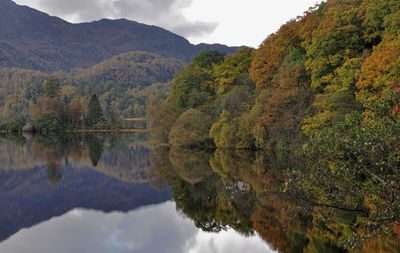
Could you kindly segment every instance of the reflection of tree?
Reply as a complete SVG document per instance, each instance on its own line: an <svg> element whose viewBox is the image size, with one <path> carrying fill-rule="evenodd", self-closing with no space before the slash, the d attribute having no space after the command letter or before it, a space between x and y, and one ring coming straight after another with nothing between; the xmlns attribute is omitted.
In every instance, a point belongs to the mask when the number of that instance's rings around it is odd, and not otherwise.
<svg viewBox="0 0 400 253"><path fill-rule="evenodd" d="M88 135L86 141L87 139L87 143L89 151L89 156L91 160L93 166L97 166L99 160L100 160L102 152L103 152L104 140L102 138L95 135Z"/></svg>
<svg viewBox="0 0 400 253"><path fill-rule="evenodd" d="M195 151L187 149L175 148L170 149L169 157L172 165L177 173L179 174L181 178L190 183L193 184L203 181L207 177L213 174L209 164L210 154L203 152Z"/></svg>
<svg viewBox="0 0 400 253"><path fill-rule="evenodd" d="M243 184L240 182L233 183L226 187L222 182L219 175L213 172L209 163L210 155L206 153L189 150L175 149L170 150L161 148L157 148L150 156L153 175L158 174L161 180L167 183L175 197L177 207L183 211L186 215L194 220L196 226L206 231L218 231L230 226L243 233L248 234L252 233L252 224L249 218L250 214L243 211L246 210L250 212L253 205L254 199L247 189L243 189ZM241 209L236 207L241 205ZM247 203L243 205L240 203Z"/></svg>
<svg viewBox="0 0 400 253"><path fill-rule="evenodd" d="M34 135L32 138L32 152L34 157L39 157L47 163L49 164L53 163L60 164L62 159L66 157L68 152L67 149L67 140L66 136L60 135Z"/></svg>
<svg viewBox="0 0 400 253"><path fill-rule="evenodd" d="M150 153L150 149L147 140L146 133L112 134L99 134L65 133L61 135L32 135L24 134L24 136L18 135L0 135L0 164L4 169L7 168L13 169L40 166L53 163L58 164L67 164L72 161L73 166L87 166L92 163L96 165L96 170L120 180L134 182L146 182L146 172L149 166L148 158Z"/></svg>
<svg viewBox="0 0 400 253"><path fill-rule="evenodd" d="M22 134L18 133L0 133L0 139L4 139L14 144L22 147L23 146L26 144L26 139Z"/></svg>
<svg viewBox="0 0 400 253"><path fill-rule="evenodd" d="M60 181L62 177L62 173L61 169L59 165L54 163L49 163L51 164L47 164L47 169L46 173L47 177L49 183L53 185L57 185L59 181Z"/></svg>
<svg viewBox="0 0 400 253"><path fill-rule="evenodd" d="M287 160L282 164L276 157L260 152L218 150L212 155L191 150L156 148L151 155L152 175L167 183L173 193L178 208L195 222L196 226L206 231L218 231L229 226L245 234L257 231L261 237L281 252L398 252L400 245L397 237L400 232L398 219L399 203L391 202L393 194L385 184L376 184L380 180L355 171L318 171L318 166L312 170L301 166L301 159ZM286 168L297 168L290 171Z"/></svg>

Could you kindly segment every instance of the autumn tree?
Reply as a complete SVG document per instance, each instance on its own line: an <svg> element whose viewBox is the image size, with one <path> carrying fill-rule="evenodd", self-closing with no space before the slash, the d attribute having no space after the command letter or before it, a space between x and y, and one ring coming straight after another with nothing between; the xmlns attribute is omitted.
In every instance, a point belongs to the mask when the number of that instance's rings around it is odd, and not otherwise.
<svg viewBox="0 0 400 253"><path fill-rule="evenodd" d="M49 98L55 98L61 95L61 86L60 81L58 78L54 77L50 77L47 81L45 81L43 85L46 97Z"/></svg>
<svg viewBox="0 0 400 253"><path fill-rule="evenodd" d="M82 113L82 106L80 100L76 98L75 98L69 103L68 110L68 114L70 121L74 124L78 123L81 119Z"/></svg>

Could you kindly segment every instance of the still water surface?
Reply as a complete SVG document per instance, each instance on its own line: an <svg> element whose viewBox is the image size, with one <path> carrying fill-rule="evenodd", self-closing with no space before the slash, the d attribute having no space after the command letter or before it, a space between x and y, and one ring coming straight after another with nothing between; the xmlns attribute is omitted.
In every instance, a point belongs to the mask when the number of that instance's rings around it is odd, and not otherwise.
<svg viewBox="0 0 400 253"><path fill-rule="evenodd" d="M217 232L204 231L196 227L195 222L184 214L176 205L169 186L158 179L150 169L151 165L149 159L151 147L148 143L146 134L131 134L126 136L79 135L43 137L39 136L15 136L3 135L0 141L0 252L20 253L68 252L200 252L273 252L270 246L255 233L244 235L231 228L226 228Z"/></svg>
<svg viewBox="0 0 400 253"><path fill-rule="evenodd" d="M278 155L256 152L218 150L211 152L158 147L150 144L147 133L134 133L122 135L106 135L102 134L49 136L0 135L0 253L91 252L248 252L400 252L399 193L394 187L389 188L372 177L356 171L331 172L327 170L310 171L301 159L293 159L290 154ZM393 185L400 184L399 175L392 175Z"/></svg>

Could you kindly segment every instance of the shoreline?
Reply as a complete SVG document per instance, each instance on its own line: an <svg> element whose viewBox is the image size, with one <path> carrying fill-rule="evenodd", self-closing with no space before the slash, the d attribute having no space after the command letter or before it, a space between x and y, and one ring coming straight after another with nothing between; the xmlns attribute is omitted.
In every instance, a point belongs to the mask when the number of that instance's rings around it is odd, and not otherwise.
<svg viewBox="0 0 400 253"><path fill-rule="evenodd" d="M75 129L77 130L72 129L70 130L65 130L62 132L67 133L82 133L101 132L105 132L103 133L112 132L139 132L139 133L143 132L148 132L151 130L147 129ZM6 130L0 130L0 133L32 133L30 132L10 132Z"/></svg>
<svg viewBox="0 0 400 253"><path fill-rule="evenodd" d="M149 129L78 129L76 130L65 130L64 132L70 133L73 132L81 133L90 132L149 132Z"/></svg>

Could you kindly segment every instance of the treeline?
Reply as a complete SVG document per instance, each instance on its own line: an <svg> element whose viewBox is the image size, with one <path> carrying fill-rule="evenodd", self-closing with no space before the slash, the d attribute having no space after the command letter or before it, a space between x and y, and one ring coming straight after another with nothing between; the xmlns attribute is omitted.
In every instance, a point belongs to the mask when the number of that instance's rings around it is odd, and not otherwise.
<svg viewBox="0 0 400 253"><path fill-rule="evenodd" d="M39 132L44 133L57 132L61 132L68 129L99 129L120 127L119 117L113 114L109 114L107 119L104 117L103 110L98 99L97 95L93 94L88 101L84 98L79 99L75 98L69 102L67 96L62 97L61 92L61 83L59 79L52 77L43 83L44 96L37 98L37 102L31 106L29 116L22 115L3 121L0 125L0 130L11 132Z"/></svg>
<svg viewBox="0 0 400 253"><path fill-rule="evenodd" d="M195 58L190 66L177 76L171 84L172 90L167 100L153 99L147 113L152 117L151 125L157 138L174 146L187 147L211 147L239 149L268 149L286 153L306 143L311 151L325 152L315 146L323 142L320 138L330 138L328 132L343 131L343 124L347 124L345 128L347 139L351 142L359 136L372 141L371 149L378 146L386 150L385 159L399 158L398 148L391 137L398 135L399 127L398 107L400 86L400 65L398 61L400 53L400 28L399 24L400 10L400 2L392 0L330 0L317 5L302 16L288 22L275 33L267 37L257 50L242 47L236 55L226 57L215 51L205 52ZM338 144L333 140L325 140L325 144L330 143L337 153L346 153L348 147ZM371 152L372 160L379 159L376 153ZM354 148L360 148L361 140Z"/></svg>
<svg viewBox="0 0 400 253"><path fill-rule="evenodd" d="M13 68L6 68L0 69L0 119L6 120L21 115L28 117L32 108L44 94L43 83L52 76L61 80L61 88L60 93L63 98L66 96L69 104L74 99L83 99L89 100L91 94L97 95L104 111L107 114L115 113L121 117L144 117L146 102L150 96L161 94L167 94L169 89L166 83L171 80L175 74L183 68L184 63L179 60L171 58L164 58L155 54L143 52L130 52L112 58L90 68L86 69L74 69L70 72L57 72L52 75L37 71Z"/></svg>

